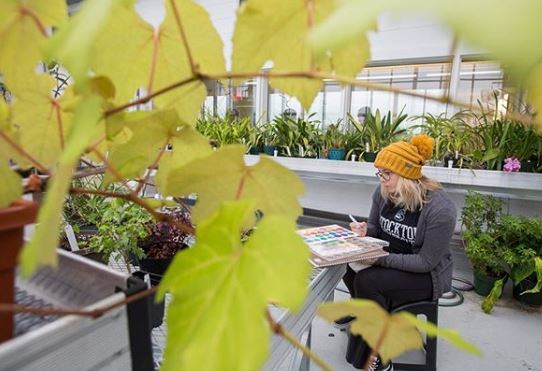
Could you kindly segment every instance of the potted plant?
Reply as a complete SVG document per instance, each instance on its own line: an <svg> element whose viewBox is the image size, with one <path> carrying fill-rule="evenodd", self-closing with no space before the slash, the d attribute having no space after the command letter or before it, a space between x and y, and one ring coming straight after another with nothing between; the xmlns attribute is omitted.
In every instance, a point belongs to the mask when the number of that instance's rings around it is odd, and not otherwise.
<svg viewBox="0 0 542 371"><path fill-rule="evenodd" d="M324 133L324 151L327 151L327 158L331 160L344 160L345 156L345 136L340 127L340 120L333 124L329 124Z"/></svg>
<svg viewBox="0 0 542 371"><path fill-rule="evenodd" d="M111 258L118 260L123 260L130 272L132 257L139 259L144 256L143 250L138 245L138 241L148 235L150 231L146 225L153 219L145 210L138 205L128 202L122 199L113 199L108 202L108 206L104 211L102 216L97 223L98 230L97 234L92 236L89 242L89 248L94 252L101 254L107 263Z"/></svg>
<svg viewBox="0 0 542 371"><path fill-rule="evenodd" d="M382 116L380 110L378 108L374 115L369 110L363 124L359 124L361 128L362 138L364 142L364 151L362 155L363 159L368 162L374 162L376 156L380 149L400 139L408 131L400 126L407 119L407 114L403 114L403 109L396 117L392 117L391 110L384 116Z"/></svg>
<svg viewBox="0 0 542 371"><path fill-rule="evenodd" d="M542 294L540 290L542 286L542 219L534 217L530 217L507 215L502 215L500 219L496 237L497 245L502 251L503 260L506 265L506 270L514 284L513 294L516 299L521 302L534 305L542 305Z"/></svg>
<svg viewBox="0 0 542 371"><path fill-rule="evenodd" d="M491 196L484 196L476 192L469 192L465 199L465 204L462 210L461 219L463 228L462 235L466 253L473 267L474 281L474 291L480 295L486 296L490 293L496 281L503 279L506 275L502 257L496 247L496 232L498 231L499 219L502 212L502 200Z"/></svg>
<svg viewBox="0 0 542 371"><path fill-rule="evenodd" d="M137 244L143 251L143 256L138 259L139 265L141 270L151 273L151 280L154 285L158 284L176 253L188 247L193 239L193 235L182 230L176 226L164 221L153 221L146 222L145 229L149 232L138 239ZM175 221L191 226L191 219L190 212L183 206L179 206L172 208L166 208L162 211Z"/></svg>

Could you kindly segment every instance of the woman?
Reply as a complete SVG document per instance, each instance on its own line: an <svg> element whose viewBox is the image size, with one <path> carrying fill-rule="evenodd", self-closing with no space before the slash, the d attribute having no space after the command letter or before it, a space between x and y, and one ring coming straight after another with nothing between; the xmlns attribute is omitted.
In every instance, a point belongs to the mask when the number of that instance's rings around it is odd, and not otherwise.
<svg viewBox="0 0 542 371"><path fill-rule="evenodd" d="M376 174L380 181L380 185L373 194L373 200L368 222L350 224L352 230L361 236L371 236L388 241L390 246L386 248L390 255L375 260L361 262L371 266L365 270L363 265L355 263L350 264L343 279L353 298L363 298L375 301L388 310L410 302L425 300L438 299L442 293L451 290L452 270L452 261L450 249L450 242L456 222L456 208L438 182L424 177L421 172L422 166L431 156L434 141L426 135L418 135L413 137L410 143L403 141L393 143L380 151L374 164L378 170ZM346 358L355 368L362 368L371 351L361 337L350 335ZM393 370L391 363L383 366L378 358L371 361L371 370Z"/></svg>

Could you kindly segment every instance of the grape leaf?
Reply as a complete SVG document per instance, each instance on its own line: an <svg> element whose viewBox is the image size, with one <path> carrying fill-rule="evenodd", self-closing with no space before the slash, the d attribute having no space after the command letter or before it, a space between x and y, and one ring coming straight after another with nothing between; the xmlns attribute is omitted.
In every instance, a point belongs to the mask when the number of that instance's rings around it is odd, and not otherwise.
<svg viewBox="0 0 542 371"><path fill-rule="evenodd" d="M126 178L132 178L142 174L153 162L158 156L161 149L163 149L169 140L176 132L176 128L179 124L179 118L175 110L163 110L165 111L141 112L131 112L124 115L125 121L109 122L107 126L108 137L114 137L112 142L108 159L115 169ZM106 184L118 180L108 170L105 180Z"/></svg>
<svg viewBox="0 0 542 371"><path fill-rule="evenodd" d="M0 5L0 70L9 89L15 94L25 86L27 79L32 77L39 62L43 59L41 49L46 38L46 27L58 25L64 21L67 15L67 8L65 0L51 0L47 1L35 0L1 0Z"/></svg>
<svg viewBox="0 0 542 371"><path fill-rule="evenodd" d="M224 146L208 157L195 160L177 170L171 171L164 189L165 194L180 196L196 193L198 194L198 201L192 212L193 219L196 223L210 215L223 201L245 199L255 199L257 208L265 214L283 214L295 219L301 212L301 208L297 199L304 191L303 184L294 173L279 164L266 156L260 156L259 162L254 166L246 166L244 162L245 147L240 145Z"/></svg>
<svg viewBox="0 0 542 371"><path fill-rule="evenodd" d="M98 38L93 55L93 69L99 74L105 75L111 78L117 90L116 102L124 103L133 98L138 88L145 88L148 93L157 91L174 83L193 77L187 53L173 14L171 2L167 2L165 20L157 30L145 22L134 10L133 1L126 1L115 5L115 17L108 22ZM220 73L224 71L224 59L222 51L222 42L204 9L189 0L175 0L174 4L178 10L184 29L190 42L190 51L195 64L203 71ZM155 98L155 103L161 108L176 108L184 123L191 124L195 120L206 95L205 85L199 81L195 81ZM117 51L123 49L123 54Z"/></svg>
<svg viewBox="0 0 542 371"><path fill-rule="evenodd" d="M55 164L60 154L73 118L72 106L78 99L74 97L72 87L68 88L60 98L56 99L52 98L51 90L54 84L54 79L47 74L33 76L31 80L26 80L26 87L19 92L12 110L12 117L13 123L19 126L19 140L22 147L42 164L47 167ZM64 105L70 106L65 110Z"/></svg>
<svg viewBox="0 0 542 371"><path fill-rule="evenodd" d="M370 346L378 352L384 364L408 350L421 349L424 345L418 329L425 331L430 336L441 336L456 346L475 354L479 354L478 348L462 339L459 334L450 330L437 329L433 324L418 319L413 315L403 311L398 313L390 314L375 302L363 299L355 299L343 302L326 303L321 305L318 310L318 314L323 318L331 322L342 317L349 315L357 317L352 323L350 329L351 333L361 335ZM376 346L381 341L381 345L377 350Z"/></svg>
<svg viewBox="0 0 542 371"><path fill-rule="evenodd" d="M108 120L108 136L111 140L111 144L109 160L114 167L126 178L131 178L141 175L158 157L160 149L168 143L172 145L172 150L162 153L159 163L159 169L156 175L156 182L162 185L167 181L167 177L173 168L177 169L195 158L208 155L212 152L207 139L201 135L191 126L180 124L180 119L174 109L160 111L146 112L132 112L124 114L121 120ZM104 182L109 183L117 179L108 171ZM140 150L143 148L150 149L145 151Z"/></svg>
<svg viewBox="0 0 542 371"><path fill-rule="evenodd" d="M226 202L213 216L199 224L196 237L196 243L192 248L177 253L158 290L161 297L167 290L174 296L168 307L168 338L163 369L210 370L257 370L266 358L270 337L270 330L265 321L265 311L269 302L277 303L294 310L299 308L306 294L310 267L307 260L309 255L307 247L295 231L296 225L291 219L278 216L267 216L263 218L248 241L242 245L240 238L241 227L254 211L253 203L248 201Z"/></svg>
<svg viewBox="0 0 542 371"><path fill-rule="evenodd" d="M102 99L96 96L89 96L82 101L76 111L73 124L67 137L66 146L59 158L59 164L50 181L42 206L39 210L36 230L31 241L25 244L19 257L20 261L21 272L24 277L29 277L39 266L44 265L57 266L57 260L56 248L58 244L63 202L71 183L73 168L77 163L82 152L96 133L101 113Z"/></svg>
<svg viewBox="0 0 542 371"><path fill-rule="evenodd" d="M164 191L169 188L167 183L171 173L175 171L183 172L182 167L192 161L198 158L202 158L212 154L212 150L208 140L200 134L191 126L181 126L179 131L175 133L171 140L172 150L164 153L160 161L158 170L155 176L155 182L159 190L162 195L169 195Z"/></svg>
<svg viewBox="0 0 542 371"><path fill-rule="evenodd" d="M95 0L85 2L77 12L64 26L60 28L48 42L46 54L49 59L57 60L67 67L73 77L80 87L84 85L89 67L92 49L97 35L109 18L115 18L112 11L114 0Z"/></svg>
<svg viewBox="0 0 542 371"><path fill-rule="evenodd" d="M369 43L364 35L357 36L345 49L339 50L330 49L327 54L317 59L313 58L311 48L308 42L308 35L313 26L322 22L335 8L335 1L331 0L312 1L308 2L284 0L270 2L263 0L249 0L240 7L233 39L234 43L233 56L233 71L257 71L269 60L273 61L273 71L277 72L296 71L317 71L329 73L334 72L341 75L354 76L360 71L368 58L369 52ZM308 109L322 85L322 81L306 78L271 78L269 84L299 99L305 109Z"/></svg>
<svg viewBox="0 0 542 371"><path fill-rule="evenodd" d="M20 176L10 169L8 162L6 158L0 154L0 176L2 180L0 184L0 208L4 208L10 205L12 201L18 199L22 194L22 187L21 180Z"/></svg>
<svg viewBox="0 0 542 371"><path fill-rule="evenodd" d="M402 316L406 319L419 330L425 332L429 336L435 337L436 336L446 340L456 347L474 355L481 356L481 351L475 345L465 340L457 331L452 329L440 328L431 323L431 322L420 320L411 313L405 311L396 314Z"/></svg>

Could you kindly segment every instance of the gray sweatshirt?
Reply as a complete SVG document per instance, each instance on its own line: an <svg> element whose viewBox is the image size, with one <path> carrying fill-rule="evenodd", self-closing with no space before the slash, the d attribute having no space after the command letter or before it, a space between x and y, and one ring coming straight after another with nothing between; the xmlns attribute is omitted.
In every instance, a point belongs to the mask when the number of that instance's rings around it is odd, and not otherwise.
<svg viewBox="0 0 542 371"><path fill-rule="evenodd" d="M413 247L414 254L391 254L378 260L374 265L418 273L431 272L433 286L433 299L438 299L443 293L451 290L452 272L453 268L450 247L450 242L455 228L457 212L454 204L449 198L444 190L429 191L428 201L422 208L418 221L415 241ZM373 201L368 221L368 236L379 237L381 230L379 223L380 213L386 202L381 195L379 185L373 195Z"/></svg>

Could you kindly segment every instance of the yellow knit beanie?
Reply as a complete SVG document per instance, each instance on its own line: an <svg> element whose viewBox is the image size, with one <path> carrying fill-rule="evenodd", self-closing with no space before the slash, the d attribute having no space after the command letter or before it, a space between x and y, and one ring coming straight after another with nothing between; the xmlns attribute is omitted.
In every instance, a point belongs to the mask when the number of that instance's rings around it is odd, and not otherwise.
<svg viewBox="0 0 542 371"><path fill-rule="evenodd" d="M410 143L403 141L399 141L391 144L381 150L378 154L374 163L375 167L389 170L406 178L411 179L418 179L422 177L421 169L425 162L431 158L433 147L433 139L425 134L422 134L412 137Z"/></svg>

